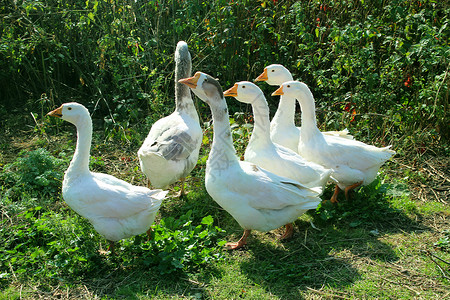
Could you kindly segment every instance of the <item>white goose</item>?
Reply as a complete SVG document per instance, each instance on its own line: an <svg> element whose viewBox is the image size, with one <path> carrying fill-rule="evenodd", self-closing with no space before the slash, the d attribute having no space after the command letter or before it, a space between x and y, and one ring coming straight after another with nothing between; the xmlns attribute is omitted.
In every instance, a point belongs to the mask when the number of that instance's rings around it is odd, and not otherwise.
<svg viewBox="0 0 450 300"><path fill-rule="evenodd" d="M186 42L180 41L177 45L175 56L175 99L176 107L174 112L170 115L159 120L153 124L147 137L138 152L141 169L147 176L152 185L158 188L164 188L173 183L181 179L181 188L179 194L180 197L184 192L184 182L185 178L192 170L196 165L202 140L202 131L199 122L199 118L192 99L189 88L181 84L177 80L191 76L191 58Z"/></svg>
<svg viewBox="0 0 450 300"><path fill-rule="evenodd" d="M315 106L313 95L306 84L296 81L289 81L282 84L272 95L285 95L298 100L300 104L302 112L302 125L301 136L298 149L300 154L306 159L317 163L327 168L331 168L333 171L331 175L336 183L336 189L330 201L337 202L337 196L340 189L344 189L346 198L348 199L348 192L353 189L361 185L366 185L372 182L376 178L378 170L385 161L395 154L395 151L389 149L391 146L380 148L354 140L338 138L326 138L319 130L316 125Z"/></svg>
<svg viewBox="0 0 450 300"><path fill-rule="evenodd" d="M237 249L246 244L246 240L251 230L268 231L286 225L286 231L282 238L290 237L293 231L292 222L309 209L315 209L320 202L321 188L310 189L290 179L273 174L251 163L239 160L236 155L231 135L227 105L220 86L218 82L210 76L198 71L194 76L180 81L189 86L198 97L210 106L214 123L213 141L210 154L207 161L205 180L205 185L208 192L215 201L235 218L244 229L244 234L237 243L227 243L228 249Z"/></svg>
<svg viewBox="0 0 450 300"><path fill-rule="evenodd" d="M69 167L65 173L62 188L62 194L65 201L72 209L85 218L94 226L95 230L108 240L110 244L109 248L114 254L114 242L122 239L141 234L149 230L160 207L162 200L166 197L167 191L157 190L150 190L144 187L132 185L111 175L99 173L90 172L89 167L90 150L92 137L92 122L88 111L83 105L76 103L66 103L58 108L48 113L48 115L60 118L74 124L77 129L77 141L75 153Z"/></svg>
<svg viewBox="0 0 450 300"><path fill-rule="evenodd" d="M238 101L252 105L254 120L254 128L249 142L244 154L245 161L253 163L265 169L278 175L287 177L291 179L295 180L308 187L324 187L330 176L331 170L325 168L313 162L307 161L294 151L280 145L273 143L270 137L270 132L269 109L265 96L259 87L252 83L247 81L243 81L237 83L231 88L224 92L224 96L230 96L235 97Z"/></svg>
<svg viewBox="0 0 450 300"><path fill-rule="evenodd" d="M284 95L281 96L278 108L270 124L270 134L273 142L286 147L298 153L298 145L301 134L301 128L295 126L294 118L295 116L295 99ZM279 87L282 83L293 80L292 75L288 69L282 65L278 64L273 64L264 68L263 73L258 76L254 81L264 81L270 85L273 85ZM331 131L323 132L326 139L328 135L338 137L349 139L354 139L349 133L347 129L340 131Z"/></svg>

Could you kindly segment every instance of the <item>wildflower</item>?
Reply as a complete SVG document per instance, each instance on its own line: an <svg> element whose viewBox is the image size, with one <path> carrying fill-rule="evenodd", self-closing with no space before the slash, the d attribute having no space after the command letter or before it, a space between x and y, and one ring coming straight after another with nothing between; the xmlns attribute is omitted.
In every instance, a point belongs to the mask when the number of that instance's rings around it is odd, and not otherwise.
<svg viewBox="0 0 450 300"><path fill-rule="evenodd" d="M407 79L404 83L405 87L410 87L412 81L409 75Z"/></svg>
<svg viewBox="0 0 450 300"><path fill-rule="evenodd" d="M354 105L355 105L355 103L349 102L345 105L344 109L346 112L350 112L352 116L352 117L350 121L351 122L355 121L356 113L356 109L351 107Z"/></svg>
<svg viewBox="0 0 450 300"><path fill-rule="evenodd" d="M345 111L350 112L350 110L353 104L354 106L355 104L356 103L349 102L345 105L344 109Z"/></svg>

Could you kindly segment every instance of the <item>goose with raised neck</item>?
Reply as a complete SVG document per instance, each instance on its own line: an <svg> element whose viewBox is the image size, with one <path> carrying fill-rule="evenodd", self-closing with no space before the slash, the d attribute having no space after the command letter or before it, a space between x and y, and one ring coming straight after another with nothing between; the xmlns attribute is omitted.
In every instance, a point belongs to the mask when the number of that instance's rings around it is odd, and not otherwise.
<svg viewBox="0 0 450 300"><path fill-rule="evenodd" d="M190 89L186 85L179 83L179 80L187 77L191 76L191 72L192 66L191 56L188 49L188 45L184 41L180 41L177 45L175 53L175 102L176 106L175 111L180 112L182 111L186 113L193 119L199 121L199 118L191 94Z"/></svg>
<svg viewBox="0 0 450 300"><path fill-rule="evenodd" d="M292 222L309 209L315 209L320 202L321 188L308 188L291 179L277 175L246 161L241 161L237 158L233 144L226 102L220 84L213 77L198 71L194 76L179 81L189 86L194 93L203 101L208 104L211 109L214 129L213 134L213 141L207 163L205 175L205 185L208 193L219 205L232 215L244 230L244 233L239 241L235 243L227 243L228 249L236 249L244 246L251 230L269 231L286 225L286 230L281 238L287 238L293 234Z"/></svg>
<svg viewBox="0 0 450 300"><path fill-rule="evenodd" d="M89 167L90 150L92 137L92 121L87 109L79 103L72 102L63 104L58 108L48 113L48 115L60 118L74 124L77 130L77 140L75 153L65 174L62 186L62 194L65 201L72 209L85 218L94 226L95 230L108 240L110 244L109 250L114 253L114 242L126 238L148 232L153 221L167 192L160 190L150 190L144 187L135 186L108 174L90 172Z"/></svg>
<svg viewBox="0 0 450 300"><path fill-rule="evenodd" d="M331 171L315 163L307 161L297 153L283 146L276 144L271 140L270 135L269 108L265 96L259 87L252 83L247 81L244 81L233 84L235 85L223 93L227 96L235 97L238 101L252 105L254 120L254 127L249 142L245 151L244 159L280 176L284 176L297 181L308 187L324 187L328 180Z"/></svg>
<svg viewBox="0 0 450 300"><path fill-rule="evenodd" d="M298 145L300 138L301 127L295 127L295 118L296 102L295 98L283 94L280 98L279 106L271 122L270 132L272 140L276 143L284 146L298 153ZM263 73L258 76L254 81L264 81L270 85L279 86L283 83L288 81L292 81L293 77L291 73L287 68L280 64L273 64L264 68ZM326 136L339 137L349 139L353 139L353 138L346 129L341 131L330 131L322 132Z"/></svg>
<svg viewBox="0 0 450 300"><path fill-rule="evenodd" d="M181 179L181 187L179 193L175 196L180 196L184 194L184 184L186 176L191 172L196 165L202 140L202 131L199 122L198 116L189 88L178 82L181 79L191 76L191 69L192 65L191 58L187 45L184 41L180 41L177 45L175 53L175 109L173 113L166 117L160 119L153 124L147 137L138 152L139 161L142 170L146 175L152 185L158 188L165 188Z"/></svg>
<svg viewBox="0 0 450 300"><path fill-rule="evenodd" d="M302 112L302 126L301 135L298 152L306 159L317 163L332 170L331 178L336 182L335 192L330 200L337 203L337 197L340 189L344 189L347 201L349 198L349 191L362 185L366 185L370 183L376 178L379 168L396 153L390 149L391 146L380 148L351 139L345 139L337 137L328 137L322 134L317 127L315 113L314 96L306 84L296 81L290 81L282 84L272 95L287 95L295 98L299 101Z"/></svg>

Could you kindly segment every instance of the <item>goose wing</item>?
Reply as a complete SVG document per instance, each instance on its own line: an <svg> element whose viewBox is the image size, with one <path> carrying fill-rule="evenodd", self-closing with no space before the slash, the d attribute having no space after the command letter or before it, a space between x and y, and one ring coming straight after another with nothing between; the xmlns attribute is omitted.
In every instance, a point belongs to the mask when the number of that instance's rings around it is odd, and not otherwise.
<svg viewBox="0 0 450 300"><path fill-rule="evenodd" d="M276 175L261 168L253 164L244 162L239 162L243 172L241 178L235 178L230 184L230 190L238 194L244 194L247 200L249 205L256 209L272 209L276 210L295 205L297 206L304 204L306 210L310 206L317 206L321 189L317 188L311 189L304 186L298 182L281 176Z"/></svg>
<svg viewBox="0 0 450 300"><path fill-rule="evenodd" d="M144 187L134 186L110 175L97 173L92 173L92 176L76 183L73 187L68 189L64 194L64 198L73 209L85 217L92 216L114 218L126 218L147 210L157 211L166 195L168 191L156 190L151 190Z"/></svg>
<svg viewBox="0 0 450 300"><path fill-rule="evenodd" d="M369 169L382 164L395 154L396 151L390 150L390 146L379 148L372 145L368 145L362 142L354 140L344 139L337 137L330 137L326 140L329 146L327 154L331 160L338 164L342 164L354 169L363 170Z"/></svg>
<svg viewBox="0 0 450 300"><path fill-rule="evenodd" d="M173 114L156 122L152 127L149 134L139 152L145 156L151 153L158 155L167 160L179 161L188 158L197 147L199 136L196 132L193 133L181 117ZM200 131L200 137L201 135L201 129Z"/></svg>

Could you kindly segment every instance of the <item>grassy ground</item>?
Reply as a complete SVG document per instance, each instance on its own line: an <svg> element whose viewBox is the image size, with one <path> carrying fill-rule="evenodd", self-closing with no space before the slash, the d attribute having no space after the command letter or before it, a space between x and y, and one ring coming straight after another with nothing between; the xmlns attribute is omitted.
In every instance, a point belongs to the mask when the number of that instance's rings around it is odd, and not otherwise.
<svg viewBox="0 0 450 300"><path fill-rule="evenodd" d="M204 216L211 215L215 225L225 230L215 232L219 238L209 246L213 250L206 258L217 256L209 262L199 264L189 263L172 274L157 264L147 262L152 256L145 253L147 242L141 237L121 241L117 256L99 254L97 250L105 241L98 236L89 224L68 208L58 193L48 196L28 197L21 203L2 188L1 223L0 235L11 245L11 240L19 235L9 232L26 219L20 215L23 211L38 206L45 212L28 218L34 222L45 221L49 232L36 237L30 227L24 227L24 239L30 240L45 251L55 245L49 246L56 236L61 243L60 252L47 257L52 258L67 253L66 264L52 265L46 260L43 253L21 257L11 249L0 248L0 299L42 298L47 299L308 299L358 299L371 298L428 299L447 298L450 294L450 223L448 157L416 155L412 161L397 157L384 166L378 179L372 184L352 194L352 201L347 203L342 197L338 206L325 201L318 210L309 212L296 221L294 237L287 241L279 242L282 229L267 233L253 232L246 247L237 251L216 250L219 240L235 241L241 236L242 228L208 196L203 185L204 163L199 164L187 181L188 195L180 199L170 198L164 203L157 221L163 233L167 225L161 225L162 220L172 216L176 219L190 211L193 224L199 224ZM12 129L14 124L8 123L10 129L2 133L0 167L14 161L21 150L48 149L55 157L66 157L64 170L73 152L75 136L70 126L63 128L60 133L41 133L26 129L18 132ZM106 172L136 184L145 185L145 179L137 167L136 146L123 144L119 149L117 141L104 141L101 133L95 136L92 152L95 162L92 167L99 171ZM326 191L323 198L328 199L333 191L331 185ZM200 160L208 153L202 152ZM179 188L174 184L173 193Z"/></svg>

